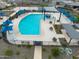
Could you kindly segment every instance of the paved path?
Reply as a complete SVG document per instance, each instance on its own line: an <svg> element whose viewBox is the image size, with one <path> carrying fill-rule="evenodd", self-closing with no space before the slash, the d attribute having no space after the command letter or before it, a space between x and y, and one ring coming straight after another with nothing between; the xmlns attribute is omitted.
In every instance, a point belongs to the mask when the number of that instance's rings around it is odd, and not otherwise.
<svg viewBox="0 0 79 59"><path fill-rule="evenodd" d="M34 55L34 59L42 59L42 46L35 46Z"/></svg>

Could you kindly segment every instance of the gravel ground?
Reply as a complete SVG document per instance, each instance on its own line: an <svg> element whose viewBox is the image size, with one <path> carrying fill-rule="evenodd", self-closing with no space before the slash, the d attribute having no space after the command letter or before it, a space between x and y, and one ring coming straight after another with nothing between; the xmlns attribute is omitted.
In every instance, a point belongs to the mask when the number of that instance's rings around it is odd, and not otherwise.
<svg viewBox="0 0 79 59"><path fill-rule="evenodd" d="M60 56L56 58L52 57L52 59L70 59L71 58L72 59L72 56L75 55L76 51L78 51L79 49L79 47L75 47L77 46L73 47L75 46L71 47L68 47L72 49L72 55L67 56L65 53L60 55ZM44 59L49 59L49 57L51 54L51 49L56 47L50 46L44 46L42 47L46 50L45 51L44 50L42 54L43 58Z"/></svg>
<svg viewBox="0 0 79 59"><path fill-rule="evenodd" d="M29 48L25 47L19 47L15 45L7 44L6 41L5 43L3 39L0 39L0 56L4 56L4 51L8 48L12 50L13 50L14 54L10 59L33 59L34 53L34 47ZM17 50L18 51L20 52L20 55L16 55Z"/></svg>

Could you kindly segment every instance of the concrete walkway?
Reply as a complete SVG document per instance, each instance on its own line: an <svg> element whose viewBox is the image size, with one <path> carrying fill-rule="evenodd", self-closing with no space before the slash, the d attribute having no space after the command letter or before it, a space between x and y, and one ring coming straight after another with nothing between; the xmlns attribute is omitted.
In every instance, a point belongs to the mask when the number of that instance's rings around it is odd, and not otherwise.
<svg viewBox="0 0 79 59"><path fill-rule="evenodd" d="M35 46L34 55L34 59L42 59L42 46Z"/></svg>

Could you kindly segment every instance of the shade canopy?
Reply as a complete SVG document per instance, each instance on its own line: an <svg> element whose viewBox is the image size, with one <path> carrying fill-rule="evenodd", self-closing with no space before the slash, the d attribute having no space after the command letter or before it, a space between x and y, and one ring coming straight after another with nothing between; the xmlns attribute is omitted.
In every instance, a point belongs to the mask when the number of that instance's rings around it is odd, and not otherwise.
<svg viewBox="0 0 79 59"><path fill-rule="evenodd" d="M67 1L61 1L64 3L71 6L79 6L79 2Z"/></svg>
<svg viewBox="0 0 79 59"><path fill-rule="evenodd" d="M63 26L70 37L72 39L79 39L79 32L76 31L72 26L73 25L67 24L63 24Z"/></svg>

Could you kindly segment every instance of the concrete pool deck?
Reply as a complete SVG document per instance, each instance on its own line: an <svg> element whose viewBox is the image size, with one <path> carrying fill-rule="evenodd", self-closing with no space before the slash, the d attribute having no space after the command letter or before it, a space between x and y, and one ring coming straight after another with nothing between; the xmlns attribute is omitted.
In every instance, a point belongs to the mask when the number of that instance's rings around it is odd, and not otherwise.
<svg viewBox="0 0 79 59"><path fill-rule="evenodd" d="M66 38L67 42L69 42L70 38L69 36L68 38L68 34L67 36L66 31L62 30L60 30L64 33L62 34L57 34L55 30L53 26L54 22L56 23L54 24L73 24L65 15L61 14L61 20L60 21L61 22L57 22L57 20L59 20L59 16L60 14L58 13L47 13L45 14L50 14L51 15L51 18L47 20L43 21L42 19L41 22L41 33L42 31L41 35L31 36L26 35L22 35L19 33L18 26L19 21L27 15L30 14L32 14L32 12L30 13L31 12L23 14L17 18L13 20L14 25L13 29L14 27L14 32L13 30L12 35L8 33L7 32L8 35L6 36L10 39L7 40L10 40L12 43L12 40L14 44L21 44L22 41L27 42L25 43L30 42L32 45L33 43L33 41L42 41L43 43L43 45L61 45L59 39L57 38ZM73 41L69 44L72 45L79 45L77 43L77 39L76 41L72 40ZM56 37L57 41L58 42L55 42L51 39L54 37ZM53 31L49 30L50 26L51 27L53 28ZM49 21L52 21L53 24L50 24ZM55 17L55 19L53 18L52 17ZM11 39L10 37L11 35ZM13 37L13 38L12 39L12 37ZM15 42L14 43L14 41L15 41Z"/></svg>
<svg viewBox="0 0 79 59"><path fill-rule="evenodd" d="M19 40L32 41L48 41L52 39L52 38L48 40L47 38L50 36L46 34L48 34L48 30L51 36L54 36L56 35L53 35L53 32L52 35L49 29L50 25L48 20L44 21L45 20L41 20L41 25L40 23L41 29L41 34L39 35L24 35L20 34L18 27L19 22L23 19L21 18L23 18L28 14L27 13L23 15L14 20L13 21L14 25L13 23L14 27L13 25L14 33ZM32 13L30 13L27 15L32 14L34 14ZM39 14L40 13L33 13L35 14ZM45 39L45 37L46 37L46 38Z"/></svg>

